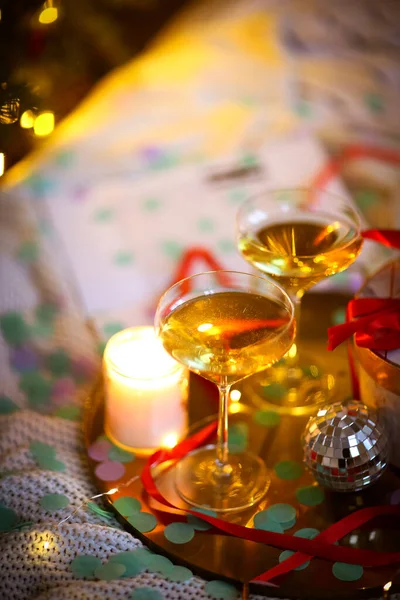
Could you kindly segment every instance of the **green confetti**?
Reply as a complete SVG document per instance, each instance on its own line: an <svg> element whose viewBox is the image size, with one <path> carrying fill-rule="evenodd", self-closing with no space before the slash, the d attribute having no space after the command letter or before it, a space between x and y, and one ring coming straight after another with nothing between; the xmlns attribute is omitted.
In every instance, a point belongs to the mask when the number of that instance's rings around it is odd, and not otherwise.
<svg viewBox="0 0 400 600"><path fill-rule="evenodd" d="M141 588L137 588L132 592L131 596L131 600L163 600L162 594L157 590L153 588L147 587L143 587Z"/></svg>
<svg viewBox="0 0 400 600"><path fill-rule="evenodd" d="M314 539L321 532L317 529L313 528L303 528L292 534L296 537L299 537L307 539Z"/></svg>
<svg viewBox="0 0 400 600"><path fill-rule="evenodd" d="M187 518L188 524L192 526L194 530L201 531L207 531L212 528L212 525L208 523L200 518L194 515L190 514L188 514Z"/></svg>
<svg viewBox="0 0 400 600"><path fill-rule="evenodd" d="M263 426L269 427L273 427L277 426L280 422L281 418L278 412L270 411L257 411L254 415L254 421L259 424Z"/></svg>
<svg viewBox="0 0 400 600"><path fill-rule="evenodd" d="M41 196L52 190L54 187L54 182L42 176L41 174L37 173L38 174L33 174L28 177L25 181L25 185L31 190L33 194L37 196Z"/></svg>
<svg viewBox="0 0 400 600"><path fill-rule="evenodd" d="M376 114L384 112L385 106L384 99L380 94L374 93L369 93L365 95L365 103L371 112Z"/></svg>
<svg viewBox="0 0 400 600"><path fill-rule="evenodd" d="M7 532L11 530L15 527L18 520L18 515L11 509L0 505L0 533Z"/></svg>
<svg viewBox="0 0 400 600"><path fill-rule="evenodd" d="M287 480L293 480L297 479L302 475L303 471L303 467L300 462L288 460L289 461L282 461L276 464L274 467L275 472L280 479Z"/></svg>
<svg viewBox="0 0 400 600"><path fill-rule="evenodd" d="M291 520L286 522L280 523L281 526L284 531L291 529L295 526L296 522L296 517Z"/></svg>
<svg viewBox="0 0 400 600"><path fill-rule="evenodd" d="M23 374L20 379L20 388L27 396L29 404L34 407L47 404L50 398L52 386L50 381L46 379L38 372L29 372Z"/></svg>
<svg viewBox="0 0 400 600"><path fill-rule="evenodd" d="M69 505L69 500L67 496L63 494L53 493L52 494L48 494L41 497L39 502L42 507L43 508L48 511L56 511L65 508Z"/></svg>
<svg viewBox="0 0 400 600"><path fill-rule="evenodd" d="M30 338L29 328L20 313L16 312L9 312L0 317L0 327L5 341L10 345L21 345Z"/></svg>
<svg viewBox="0 0 400 600"><path fill-rule="evenodd" d="M58 460L54 457L48 456L43 456L39 458L38 457L37 461L40 467L47 470L58 472L62 472L66 470L66 466L63 462Z"/></svg>
<svg viewBox="0 0 400 600"><path fill-rule="evenodd" d="M105 335L109 338L116 334L124 329L124 324L120 322L107 322L103 327L103 331Z"/></svg>
<svg viewBox="0 0 400 600"><path fill-rule="evenodd" d="M109 520L113 519L114 515L110 512L103 509L93 502L88 502L87 504L87 508L92 512L100 516Z"/></svg>
<svg viewBox="0 0 400 600"><path fill-rule="evenodd" d="M238 597L238 593L235 587L225 582L216 580L212 580L205 584L205 591L211 596L216 599L225 600L232 600Z"/></svg>
<svg viewBox="0 0 400 600"><path fill-rule="evenodd" d="M52 322L55 318L59 310L55 304L49 303L43 303L38 306L35 313L38 320L45 323Z"/></svg>
<svg viewBox="0 0 400 600"><path fill-rule="evenodd" d="M109 563L114 563L121 564L125 567L125 571L123 575L124 578L130 577L134 577L141 573L145 568L143 564L137 556L135 551L124 551L114 555L109 559Z"/></svg>
<svg viewBox="0 0 400 600"><path fill-rule="evenodd" d="M18 259L26 263L31 263L36 261L39 255L39 244L35 241L27 241L22 244L19 248L17 255Z"/></svg>
<svg viewBox="0 0 400 600"><path fill-rule="evenodd" d="M158 554L153 554L151 559L148 562L147 566L149 570L153 572L160 573L166 576L170 573L174 566L172 562L166 557Z"/></svg>
<svg viewBox="0 0 400 600"><path fill-rule="evenodd" d="M114 211L112 208L108 207L109 208L103 208L96 211L94 215L94 220L99 223L106 223L110 221L114 216Z"/></svg>
<svg viewBox="0 0 400 600"><path fill-rule="evenodd" d="M272 519L280 523L280 524L284 524L290 522L296 518L296 511L294 507L288 504L280 503L272 505L267 509L268 516Z"/></svg>
<svg viewBox="0 0 400 600"><path fill-rule="evenodd" d="M97 347L97 351L100 356L103 356L107 342L103 341L100 341Z"/></svg>
<svg viewBox="0 0 400 600"><path fill-rule="evenodd" d="M320 487L312 485L314 486L309 486L301 487L296 490L296 497L299 503L308 506L316 506L320 504L324 501L325 495L323 490Z"/></svg>
<svg viewBox="0 0 400 600"><path fill-rule="evenodd" d="M171 259L175 260L179 259L182 253L183 249L181 245L177 242L173 240L166 240L161 243L161 249L164 255Z"/></svg>
<svg viewBox="0 0 400 600"><path fill-rule="evenodd" d="M101 560L95 556L89 555L79 555L73 559L70 565L72 572L75 577L82 578L93 577L96 569L102 566Z"/></svg>
<svg viewBox="0 0 400 600"><path fill-rule="evenodd" d="M334 325L338 325L342 324L346 322L346 308L344 307L338 307L331 315L331 323Z"/></svg>
<svg viewBox="0 0 400 600"><path fill-rule="evenodd" d="M167 577L170 581L177 582L185 582L189 580L189 579L193 577L193 574L191 570L187 568L179 566L174 566L170 572L169 570Z"/></svg>
<svg viewBox="0 0 400 600"><path fill-rule="evenodd" d="M129 517L138 513L141 511L141 504L139 500L135 498L129 496L125 496L119 498L113 502L113 505L116 510L125 517Z"/></svg>
<svg viewBox="0 0 400 600"><path fill-rule="evenodd" d="M11 414L19 410L19 407L7 396L4 395L0 396L0 415L4 415Z"/></svg>
<svg viewBox="0 0 400 600"><path fill-rule="evenodd" d="M234 453L239 452L243 452L246 448L248 444L248 427L246 423L237 423L230 426L228 434L228 440L229 448L230 452Z"/></svg>
<svg viewBox="0 0 400 600"><path fill-rule="evenodd" d="M152 212L158 210L161 206L161 202L160 200L156 198L150 197L151 198L146 198L143 202L143 209L148 212Z"/></svg>
<svg viewBox="0 0 400 600"><path fill-rule="evenodd" d="M234 252L236 252L236 246L233 240L229 239L222 239L217 242L217 250L222 253L227 254Z"/></svg>
<svg viewBox="0 0 400 600"><path fill-rule="evenodd" d="M239 189L235 189L237 190L232 190L229 194L228 199L231 203L238 204L245 201L247 199L248 195L246 191Z"/></svg>
<svg viewBox="0 0 400 600"><path fill-rule="evenodd" d="M288 388L282 384L278 382L274 382L266 386L262 386L262 392L265 397L276 400L280 400L287 396Z"/></svg>
<svg viewBox="0 0 400 600"><path fill-rule="evenodd" d="M279 563L280 563L289 558L295 553L293 552L288 550L284 550L279 556ZM307 561L293 570L298 571L299 571L303 570L309 566L310 562L311 561Z"/></svg>
<svg viewBox="0 0 400 600"><path fill-rule="evenodd" d="M241 166L249 168L258 166L258 160L257 156L253 154L247 153L248 154L244 154L240 161Z"/></svg>
<svg viewBox="0 0 400 600"><path fill-rule="evenodd" d="M172 523L166 526L164 530L164 535L166 539L172 543L177 544L184 544L189 542L193 539L195 532L193 526L188 523L176 522L177 523Z"/></svg>
<svg viewBox="0 0 400 600"><path fill-rule="evenodd" d="M33 337L38 338L45 338L45 339L49 338L53 335L54 331L54 324L49 321L38 321L30 327L30 333Z"/></svg>
<svg viewBox="0 0 400 600"><path fill-rule="evenodd" d="M296 104L295 108L295 112L297 113L299 117L306 119L310 118L312 115L312 109L310 103L305 101L301 101Z"/></svg>
<svg viewBox="0 0 400 600"><path fill-rule="evenodd" d="M38 440L31 440L29 448L31 453L35 458L40 459L43 457L50 457L55 458L56 454L56 448L49 444L44 443Z"/></svg>
<svg viewBox="0 0 400 600"><path fill-rule="evenodd" d="M94 576L99 579L105 581L109 581L117 579L124 575L126 568L123 564L109 562L96 568L94 572Z"/></svg>
<svg viewBox="0 0 400 600"><path fill-rule="evenodd" d="M355 199L359 207L363 210L367 210L379 202L379 196L376 192L372 190L362 189L363 190L358 190L354 193Z"/></svg>
<svg viewBox="0 0 400 600"><path fill-rule="evenodd" d="M332 572L335 577L340 580L349 582L358 580L362 577L363 573L363 567L360 565L350 564L338 562L335 562L332 567Z"/></svg>
<svg viewBox="0 0 400 600"><path fill-rule="evenodd" d="M278 533L282 533L285 531L279 522L273 520L268 514L267 510L263 510L265 511L261 511L254 516L254 528L258 529Z"/></svg>
<svg viewBox="0 0 400 600"><path fill-rule="evenodd" d="M54 163L59 166L64 168L70 166L75 162L76 154L74 151L70 150L64 150L59 152L58 152L54 158Z"/></svg>
<svg viewBox="0 0 400 600"><path fill-rule="evenodd" d="M118 266L127 266L131 265L134 261L134 256L132 252L128 251L120 251L115 255L114 259L114 263Z"/></svg>
<svg viewBox="0 0 400 600"><path fill-rule="evenodd" d="M157 525L157 520L155 516L149 513L141 512L128 516L128 522L136 529L142 533L147 533L152 531Z"/></svg>
<svg viewBox="0 0 400 600"><path fill-rule="evenodd" d="M108 456L110 460L119 462L123 463L127 463L131 462L135 460L135 454L122 449L115 446L109 449Z"/></svg>
<svg viewBox="0 0 400 600"><path fill-rule="evenodd" d="M69 355L62 349L58 349L47 357L46 364L49 371L56 377L60 377L69 373L71 368L71 359Z"/></svg>
<svg viewBox="0 0 400 600"><path fill-rule="evenodd" d="M200 219L199 220L197 224L197 228L200 232L205 233L209 233L213 232L215 228L215 224L213 220L210 218L205 217Z"/></svg>
<svg viewBox="0 0 400 600"><path fill-rule="evenodd" d="M153 557L153 553L149 551L146 547L142 547L144 548L139 548L134 551L136 557L144 567L147 567L151 561L152 557Z"/></svg>
<svg viewBox="0 0 400 600"><path fill-rule="evenodd" d="M75 421L79 421L81 417L81 411L79 407L75 405L68 405L57 408L53 415L67 420Z"/></svg>

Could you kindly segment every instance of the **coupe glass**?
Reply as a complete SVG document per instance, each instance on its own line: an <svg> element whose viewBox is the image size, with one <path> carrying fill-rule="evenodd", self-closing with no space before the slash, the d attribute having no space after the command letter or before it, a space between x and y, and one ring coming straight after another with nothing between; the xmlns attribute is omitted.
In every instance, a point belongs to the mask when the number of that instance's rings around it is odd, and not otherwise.
<svg viewBox="0 0 400 600"><path fill-rule="evenodd" d="M296 322L299 329L301 300L307 290L322 280L344 270L354 262L362 248L359 216L345 200L331 193L321 190L305 188L265 192L243 203L237 215L237 239L239 249L245 259L257 269L270 276L284 286L294 304ZM314 411L316 405L327 400L332 394L335 382L333 375L322 372L318 365L299 355L297 345L293 344L285 358L283 367L271 369L267 376L282 385L287 392L286 396L268 400L279 406L283 411L301 414ZM258 387L260 393L262 381Z"/></svg>
<svg viewBox="0 0 400 600"><path fill-rule="evenodd" d="M246 377L263 370L280 359L291 346L295 335L294 307L288 295L278 284L269 279L249 274L229 271L213 271L192 276L173 285L160 299L155 320L155 325L164 346L171 356L194 372L215 383L219 390L219 409L217 443L193 451L183 458L176 466L176 487L179 494L186 502L197 507L208 508L218 512L242 510L251 506L260 500L268 489L269 479L264 462L257 456L249 452L228 454L228 401L231 386Z"/></svg>

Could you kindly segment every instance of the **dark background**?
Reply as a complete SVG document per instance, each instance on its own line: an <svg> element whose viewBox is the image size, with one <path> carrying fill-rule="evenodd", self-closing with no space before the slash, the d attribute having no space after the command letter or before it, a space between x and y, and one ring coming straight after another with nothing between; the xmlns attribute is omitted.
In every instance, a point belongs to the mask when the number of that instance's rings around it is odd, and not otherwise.
<svg viewBox="0 0 400 600"><path fill-rule="evenodd" d="M54 0L54 5L59 9L56 22L46 25L39 23L39 15L43 7L43 1L31 0L0 0L1 15L0 26L0 151L5 154L7 168L22 158L35 144L35 137L31 129L21 129L19 121L20 115L27 110L41 111L50 110L55 114L56 124L75 107L97 81L112 69L124 63L142 51L154 36L187 1L177 0Z"/></svg>

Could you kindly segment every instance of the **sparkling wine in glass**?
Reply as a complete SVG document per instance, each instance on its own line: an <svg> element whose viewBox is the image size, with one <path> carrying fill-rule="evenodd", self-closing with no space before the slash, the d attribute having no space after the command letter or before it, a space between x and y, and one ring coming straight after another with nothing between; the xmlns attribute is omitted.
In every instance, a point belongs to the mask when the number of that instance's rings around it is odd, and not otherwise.
<svg viewBox="0 0 400 600"><path fill-rule="evenodd" d="M306 188L288 190L268 191L244 203L239 210L237 220L237 237L239 249L245 259L257 269L270 276L283 285L294 302L297 324L299 328L301 299L307 290L322 280L344 270L351 265L360 253L362 246L359 217L346 201L328 192ZM296 344L288 352L285 368L276 370L276 378L288 391L287 398L279 400L280 407L298 413L312 411L316 404L327 400L334 386L334 376L325 373L321 376L321 369L314 362L310 363L299 355Z"/></svg>
<svg viewBox="0 0 400 600"><path fill-rule="evenodd" d="M249 274L226 271L216 271L196 275L183 280L172 286L161 298L157 310L155 324L163 344L171 356L194 372L215 383L219 390L219 409L217 443L193 451L180 461L176 468L176 485L178 493L186 502L197 507L206 507L216 511L236 511L250 507L260 500L266 492L270 481L263 460L249 452L228 454L228 401L231 385L246 377L263 370L280 359L291 346L295 335L294 308L289 296L279 285L269 279Z"/></svg>

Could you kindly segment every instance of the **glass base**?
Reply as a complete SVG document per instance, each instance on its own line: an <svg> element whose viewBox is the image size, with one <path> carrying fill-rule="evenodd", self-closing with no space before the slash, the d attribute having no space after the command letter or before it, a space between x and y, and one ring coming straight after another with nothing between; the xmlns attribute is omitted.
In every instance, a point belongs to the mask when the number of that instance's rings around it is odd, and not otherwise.
<svg viewBox="0 0 400 600"><path fill-rule="evenodd" d="M216 512L230 512L243 510L252 506L262 499L269 487L270 481L265 464L259 457L250 453L233 453L229 455L230 468L219 474L216 462L216 445L208 445L192 452L179 461L176 467L175 483L178 494L188 503L199 508L212 510Z"/></svg>
<svg viewBox="0 0 400 600"><path fill-rule="evenodd" d="M317 362L309 357L302 355L296 365L289 359L284 359L274 366L267 370L248 379L244 385L244 392L258 408L266 410L271 409L284 414L301 415L313 414L320 405L330 402L335 391L336 381L334 375L324 372Z"/></svg>

